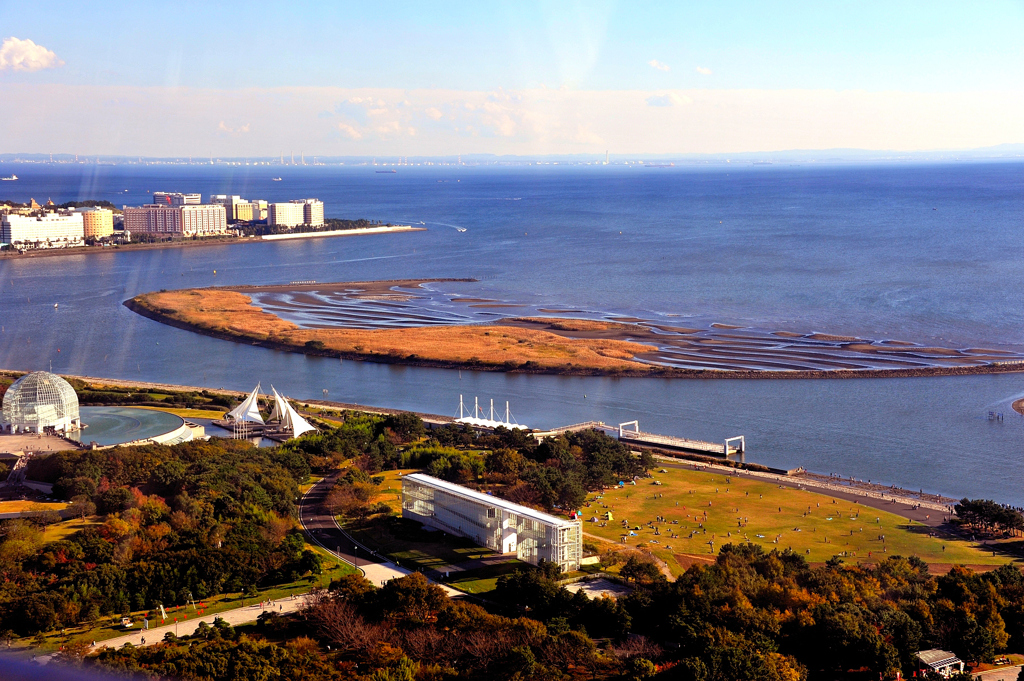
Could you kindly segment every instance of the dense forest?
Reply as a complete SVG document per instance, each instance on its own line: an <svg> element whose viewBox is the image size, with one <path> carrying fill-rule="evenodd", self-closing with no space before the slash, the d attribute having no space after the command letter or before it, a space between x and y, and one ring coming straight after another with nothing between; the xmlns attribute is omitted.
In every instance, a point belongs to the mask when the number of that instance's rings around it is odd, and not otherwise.
<svg viewBox="0 0 1024 681"><path fill-rule="evenodd" d="M306 550L294 517L299 483L309 475L309 465L301 455L285 448L259 449L244 441L221 440L168 446L154 445L91 451L69 451L31 460L29 477L54 483L54 493L72 502L71 509L84 517L97 512L103 520L58 541L45 542L45 528L31 519L6 520L0 528L0 629L22 636L97 620L100 616L184 603L189 592L197 599L283 581L320 568L318 555Z"/></svg>
<svg viewBox="0 0 1024 681"><path fill-rule="evenodd" d="M202 634L191 647L172 642L160 647L103 652L98 662L120 668L206 679L308 678L313 679L492 679L651 678L705 681L889 678L915 673L915 651L931 647L949 649L969 660L991 657L997 650L1024 646L1024 577L1011 565L981 576L959 567L942 577L930 576L923 562L893 556L872 569L835 562L813 569L797 554L728 545L713 566L694 566L672 584L653 570L635 582L636 591L617 602L572 594L538 569L505 577L487 607L448 599L441 590L416 574L378 588L352 575L313 595L302 616L281 622L269 615L255 632L229 645L224 640L237 632ZM231 672L218 677L211 670Z"/></svg>

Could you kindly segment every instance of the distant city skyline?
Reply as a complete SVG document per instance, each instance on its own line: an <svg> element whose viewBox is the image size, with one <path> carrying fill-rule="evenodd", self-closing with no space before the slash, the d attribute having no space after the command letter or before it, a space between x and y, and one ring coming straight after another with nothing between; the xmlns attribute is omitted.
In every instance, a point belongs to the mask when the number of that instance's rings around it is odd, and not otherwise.
<svg viewBox="0 0 1024 681"><path fill-rule="evenodd" d="M7 104L0 113L0 153L72 153L100 155L263 157L279 155L332 156L496 154L652 154L729 153L838 148L916 151L1024 143L1024 61L1018 36L1024 31L1024 7L1020 3L868 2L855 5L731 2L695 6L670 3L493 3L390 4L386 9L357 3L220 4L81 4L44 1L33 5L0 3L0 94Z"/></svg>

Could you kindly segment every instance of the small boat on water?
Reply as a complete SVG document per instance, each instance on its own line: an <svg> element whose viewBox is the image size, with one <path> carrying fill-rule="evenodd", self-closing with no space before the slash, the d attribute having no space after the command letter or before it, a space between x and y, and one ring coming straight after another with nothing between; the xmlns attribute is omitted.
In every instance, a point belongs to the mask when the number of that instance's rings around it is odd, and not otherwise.
<svg viewBox="0 0 1024 681"><path fill-rule="evenodd" d="M278 182L276 181L282 181L282 178L280 177L275 177L277 178L272 178L272 181Z"/></svg>
<svg viewBox="0 0 1024 681"><path fill-rule="evenodd" d="M0 181L15 181L19 179L17 175L13 175L6 177L4 177L0 178Z"/></svg>
<svg viewBox="0 0 1024 681"><path fill-rule="evenodd" d="M379 170L375 171L376 173L381 174L386 174L397 173L397 170L393 169L388 169L390 170Z"/></svg>

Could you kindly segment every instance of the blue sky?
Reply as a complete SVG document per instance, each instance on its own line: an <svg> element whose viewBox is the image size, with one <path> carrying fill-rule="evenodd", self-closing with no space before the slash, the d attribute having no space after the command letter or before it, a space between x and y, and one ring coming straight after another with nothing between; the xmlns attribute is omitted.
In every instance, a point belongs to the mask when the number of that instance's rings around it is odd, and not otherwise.
<svg viewBox="0 0 1024 681"><path fill-rule="evenodd" d="M925 136L912 139L914 149L1024 142L1011 110L1024 88L1024 2L900 2L610 2L222 3L176 2L76 3L0 1L0 39L29 40L54 54L53 68L6 69L0 52L0 95L35 96L54 105L63 97L85 108L73 134L96 154L103 139L111 141L109 153L187 153L184 142L145 143L146 133L190 137L224 155L253 145L297 144L332 153L442 153L446 147L501 153L561 153L615 146L632 153L759 150L787 144L832 146L899 145L908 116L926 115ZM67 120L38 108L33 115L1 114L0 151L32 151L32 144L68 145ZM258 104L247 118L237 93L262 100L293 96L298 87L303 93L284 118ZM497 96L516 125L455 115ZM828 121L846 111L871 120L856 135ZM157 106L172 89L193 109L187 116ZM700 123L708 141L657 132ZM823 117L811 135L784 127L807 126L807 106ZM102 109L90 103L89 91L126 106ZM378 126L353 113L352 102L375 115ZM635 133L638 115L653 132L646 138ZM728 107L723 124L714 128L714 108ZM111 115L125 131L110 140ZM675 113L635 109L636 101ZM317 129L302 137L294 129L307 123ZM561 90L558 101L536 93ZM757 128L767 126L763 143L758 144ZM95 124L94 140L83 124ZM886 138L885 124L897 131Z"/></svg>

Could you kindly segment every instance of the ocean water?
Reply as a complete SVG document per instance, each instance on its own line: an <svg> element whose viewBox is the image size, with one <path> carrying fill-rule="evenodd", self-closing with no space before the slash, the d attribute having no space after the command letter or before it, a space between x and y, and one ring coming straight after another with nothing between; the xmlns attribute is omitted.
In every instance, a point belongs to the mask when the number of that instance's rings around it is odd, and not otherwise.
<svg viewBox="0 0 1024 681"><path fill-rule="evenodd" d="M249 389L260 379L296 397L321 397L446 414L455 411L460 394L510 403L518 421L540 428L593 419L614 423L639 419L642 429L712 440L743 434L752 460L778 466L798 466L951 494L1024 503L1024 422L1008 405L1024 393L1024 374L941 378L831 380L678 380L549 377L435 370L309 358L198 336L135 316L120 304L140 292L189 286L472 276L474 284L436 284L439 290L549 308L573 308L704 328L717 322L770 331L820 332L948 346L1024 350L1024 301L1024 165L1007 163L917 166L843 167L410 167L379 175L370 167L51 166L5 164L0 169L23 179L0 184L0 199L61 201L97 198L135 206L153 191L193 191L278 200L315 196L325 201L327 216L426 224L420 233L0 261L0 366L105 376ZM1005 420L989 420L988 411L1002 412Z"/></svg>

